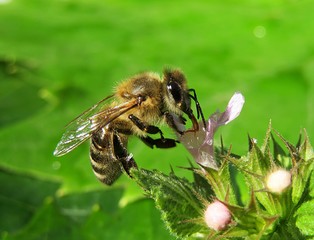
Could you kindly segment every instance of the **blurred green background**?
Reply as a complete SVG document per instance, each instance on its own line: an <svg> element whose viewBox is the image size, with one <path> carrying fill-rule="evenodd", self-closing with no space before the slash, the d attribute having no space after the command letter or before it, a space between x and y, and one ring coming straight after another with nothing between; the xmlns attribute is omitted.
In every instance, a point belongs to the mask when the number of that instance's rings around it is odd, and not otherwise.
<svg viewBox="0 0 314 240"><path fill-rule="evenodd" d="M240 117L229 125L219 130L217 136L222 135L226 146L232 145L233 152L243 155L247 149L247 133L261 144L270 119L274 128L291 142L296 142L301 129L306 128L310 137L314 137L314 113L312 104L314 99L314 5L312 1L263 0L259 1L180 1L64 0L45 1L40 0L0 0L0 7L0 170L0 238L5 239L172 239L160 220L160 214L155 208L153 202L144 198L142 190L124 175L111 187L103 186L94 176L89 163L89 147L86 143L62 158L54 158L52 153L63 132L65 125L84 110L111 93L116 83L137 73L145 71L161 72L165 66L179 67L186 73L190 87L195 88L206 117L218 109L223 111L233 93L238 90L244 94L246 102ZM171 165L177 174L191 179L190 173L176 166L188 166L188 153L182 146L166 150L151 150L136 139L131 139L129 148L140 167L161 170L168 173Z"/></svg>

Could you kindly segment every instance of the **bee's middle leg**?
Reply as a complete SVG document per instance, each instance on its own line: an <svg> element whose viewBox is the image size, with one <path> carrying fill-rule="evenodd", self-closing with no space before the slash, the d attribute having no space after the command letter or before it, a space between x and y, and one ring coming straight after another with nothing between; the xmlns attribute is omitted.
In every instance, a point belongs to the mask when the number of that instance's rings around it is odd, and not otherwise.
<svg viewBox="0 0 314 240"><path fill-rule="evenodd" d="M154 139L148 136L144 136L146 137L140 137L141 140L148 146L152 148L155 146L155 147L160 148L171 148L176 146L176 142L177 143L179 142L173 139L165 138Z"/></svg>
<svg viewBox="0 0 314 240"><path fill-rule="evenodd" d="M141 130L147 133L151 134L155 134L159 133L162 139L163 137L164 139L162 131L156 126L150 125L147 124L137 117L135 115L131 114L130 116L129 114L129 119Z"/></svg>
<svg viewBox="0 0 314 240"><path fill-rule="evenodd" d="M130 116L129 114L129 119L141 130L149 134L160 134L160 138L158 139L154 139L148 136L139 138L147 145L152 148L155 146L158 148L171 148L176 146L177 141L173 139L165 138L164 137L162 132L157 126L149 125L144 122L137 117L132 114Z"/></svg>

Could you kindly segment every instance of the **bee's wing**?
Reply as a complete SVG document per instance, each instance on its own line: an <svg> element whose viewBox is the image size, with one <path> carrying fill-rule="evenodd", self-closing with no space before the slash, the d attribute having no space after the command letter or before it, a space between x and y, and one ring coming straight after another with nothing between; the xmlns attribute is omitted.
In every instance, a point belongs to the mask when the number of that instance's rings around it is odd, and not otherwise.
<svg viewBox="0 0 314 240"><path fill-rule="evenodd" d="M56 156L61 156L71 151L86 140L91 137L94 132L105 126L118 117L124 113L128 111L138 105L137 100L135 99L110 108L103 109L106 105L109 98L114 97L112 95L102 100L84 112L68 124L64 133L53 154Z"/></svg>

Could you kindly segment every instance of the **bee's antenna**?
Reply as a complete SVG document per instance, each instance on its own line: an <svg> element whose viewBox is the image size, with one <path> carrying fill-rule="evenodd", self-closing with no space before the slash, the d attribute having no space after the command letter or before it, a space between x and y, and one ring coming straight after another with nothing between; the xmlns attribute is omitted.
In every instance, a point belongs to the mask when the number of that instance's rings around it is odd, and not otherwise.
<svg viewBox="0 0 314 240"><path fill-rule="evenodd" d="M198 101L195 89L188 89L189 92L193 92L193 95L189 94L189 97L195 101L197 112L197 117L199 120L200 114L204 125L204 128L206 128L206 123L201 107L199 101Z"/></svg>

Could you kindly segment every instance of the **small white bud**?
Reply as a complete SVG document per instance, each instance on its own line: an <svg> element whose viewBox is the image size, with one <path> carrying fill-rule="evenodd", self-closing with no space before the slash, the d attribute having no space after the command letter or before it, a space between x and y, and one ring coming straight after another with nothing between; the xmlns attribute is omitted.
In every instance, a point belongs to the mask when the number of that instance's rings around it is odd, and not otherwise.
<svg viewBox="0 0 314 240"><path fill-rule="evenodd" d="M231 221L231 214L229 210L224 204L217 200L210 204L209 204L206 210L204 215L204 219L208 227L217 231L224 229Z"/></svg>
<svg viewBox="0 0 314 240"><path fill-rule="evenodd" d="M288 171L283 169L279 169L275 171L268 175L266 182L267 189L271 192L276 193L280 193L288 187L290 186L291 182L291 173Z"/></svg>

